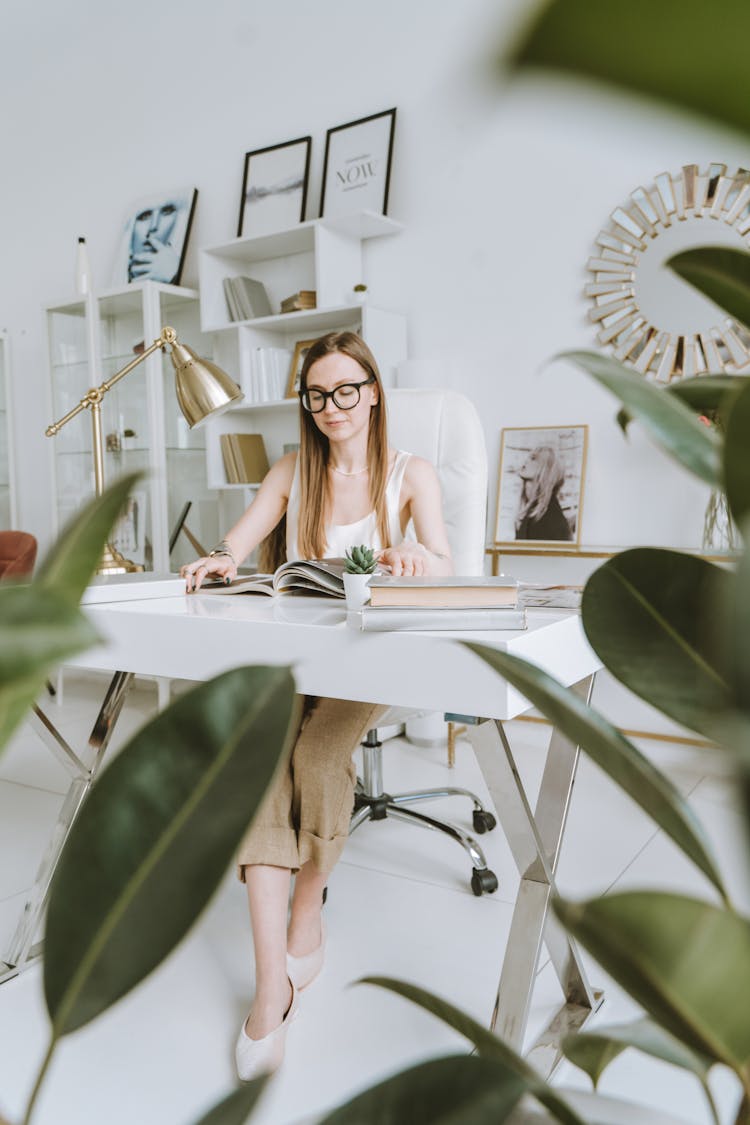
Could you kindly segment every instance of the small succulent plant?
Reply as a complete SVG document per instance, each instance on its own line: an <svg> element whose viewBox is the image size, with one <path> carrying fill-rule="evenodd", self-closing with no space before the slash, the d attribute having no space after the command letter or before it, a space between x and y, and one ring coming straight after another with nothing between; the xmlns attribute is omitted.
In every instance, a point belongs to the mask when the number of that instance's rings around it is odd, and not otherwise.
<svg viewBox="0 0 750 1125"><path fill-rule="evenodd" d="M377 564L376 556L374 551L365 545L351 547L345 554L346 561L345 572L353 574L371 574L375 571Z"/></svg>
<svg viewBox="0 0 750 1125"><path fill-rule="evenodd" d="M367 291L367 286L363 283L358 283L353 286L353 291L357 293L363 293Z"/></svg>

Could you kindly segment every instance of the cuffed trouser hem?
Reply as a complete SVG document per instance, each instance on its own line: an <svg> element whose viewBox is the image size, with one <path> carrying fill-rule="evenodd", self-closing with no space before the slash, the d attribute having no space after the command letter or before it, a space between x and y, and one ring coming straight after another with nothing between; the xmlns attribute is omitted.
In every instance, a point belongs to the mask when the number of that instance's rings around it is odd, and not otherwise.
<svg viewBox="0 0 750 1125"><path fill-rule="evenodd" d="M244 867L250 865L260 865L275 866L290 869L294 872L308 862L312 862L317 872L327 877L339 861L349 835L338 836L326 841L304 831L297 836L293 829L283 828L273 829L267 828L264 840L256 847L249 846L241 850L237 858L238 868L237 873L241 882L245 882Z"/></svg>

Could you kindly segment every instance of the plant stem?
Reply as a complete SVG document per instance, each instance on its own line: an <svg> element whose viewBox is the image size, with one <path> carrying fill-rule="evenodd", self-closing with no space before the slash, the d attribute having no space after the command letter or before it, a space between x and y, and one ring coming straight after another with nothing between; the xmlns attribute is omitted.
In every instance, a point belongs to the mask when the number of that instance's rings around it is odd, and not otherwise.
<svg viewBox="0 0 750 1125"><path fill-rule="evenodd" d="M46 1054L36 1078L35 1083L26 1110L22 1125L29 1125L34 1107L43 1081L52 1058L57 1042L57 1038L53 1031Z"/></svg>
<svg viewBox="0 0 750 1125"><path fill-rule="evenodd" d="M714 1125L721 1125L721 1123L717 1108L711 1091L707 1081L701 1083L703 1089L709 1106L709 1110L713 1119Z"/></svg>

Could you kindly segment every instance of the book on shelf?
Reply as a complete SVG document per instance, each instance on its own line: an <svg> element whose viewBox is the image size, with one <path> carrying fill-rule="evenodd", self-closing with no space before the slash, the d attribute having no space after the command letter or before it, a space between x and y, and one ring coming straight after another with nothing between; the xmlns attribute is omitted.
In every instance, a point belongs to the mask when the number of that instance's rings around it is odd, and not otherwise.
<svg viewBox="0 0 750 1125"><path fill-rule="evenodd" d="M269 464L262 435L246 433L224 433L219 436L227 483L259 483L269 470Z"/></svg>
<svg viewBox="0 0 750 1125"><path fill-rule="evenodd" d="M292 355L291 349L267 346L250 349L247 361L242 367L242 390L249 403L259 403L284 399Z"/></svg>
<svg viewBox="0 0 750 1125"><path fill-rule="evenodd" d="M480 608L450 608L431 606L412 607L406 606L378 606L368 605L350 615L361 631L472 631L525 630L527 626L525 609L508 606L500 606Z"/></svg>
<svg viewBox="0 0 750 1125"><path fill-rule="evenodd" d="M285 594L322 595L341 599L345 598L343 578L346 560L341 558L288 562L279 567L274 574L255 574L239 577L227 585L222 582L206 583L200 588L199 593L224 595L245 594L261 594L270 595Z"/></svg>
<svg viewBox="0 0 750 1125"><path fill-rule="evenodd" d="M223 286L231 320L247 320L272 315L271 306L264 286L260 281L244 276L223 278Z"/></svg>
<svg viewBox="0 0 750 1125"><path fill-rule="evenodd" d="M301 290L280 301L280 308L281 313L313 309L317 307L316 294L316 290Z"/></svg>
<svg viewBox="0 0 750 1125"><path fill-rule="evenodd" d="M540 607L570 609L580 609L583 589L583 585L556 585L519 582L518 591L518 605L530 608L536 608Z"/></svg>
<svg viewBox="0 0 750 1125"><path fill-rule="evenodd" d="M475 576L468 577L454 576L437 577L377 575L370 580L370 605L374 607L403 607L482 608L516 606L518 586L517 580L505 577Z"/></svg>
<svg viewBox="0 0 750 1125"><path fill-rule="evenodd" d="M134 572L116 575L107 574L94 576L85 590L81 599L81 605L105 604L103 603L179 596L185 594L185 580L178 575L149 572Z"/></svg>

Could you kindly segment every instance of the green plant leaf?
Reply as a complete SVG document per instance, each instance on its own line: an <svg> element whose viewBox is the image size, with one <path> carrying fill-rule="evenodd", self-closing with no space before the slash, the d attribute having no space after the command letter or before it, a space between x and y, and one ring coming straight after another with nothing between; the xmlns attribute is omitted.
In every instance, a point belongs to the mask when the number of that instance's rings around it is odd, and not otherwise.
<svg viewBox="0 0 750 1125"><path fill-rule="evenodd" d="M719 375L703 375L688 378L684 378L663 388L663 393L674 396L699 415L719 415L724 425L727 402L737 391L740 380L739 376ZM623 408L617 414L618 423L625 433L633 417Z"/></svg>
<svg viewBox="0 0 750 1125"><path fill-rule="evenodd" d="M83 593L100 562L103 547L133 487L142 476L139 472L121 477L107 488L102 496L89 501L67 525L38 569L33 585L54 590L69 603L78 604Z"/></svg>
<svg viewBox="0 0 750 1125"><path fill-rule="evenodd" d="M62 602L57 595L32 585L18 586L3 584L0 588L0 747L4 746L35 701L50 670L62 660L92 645L98 639L95 630L77 608Z"/></svg>
<svg viewBox="0 0 750 1125"><path fill-rule="evenodd" d="M585 1031L565 1036L561 1043L562 1051L569 1060L589 1075L595 1088L606 1067L628 1048L634 1048L645 1054L683 1069L695 1075L701 1086L708 1101L715 1123L719 1125L719 1121L708 1082L708 1077L711 1066L710 1060L690 1050L651 1020L644 1018L630 1023L598 1027L591 1032Z"/></svg>
<svg viewBox="0 0 750 1125"><path fill-rule="evenodd" d="M417 1122L428 1122L432 1125L460 1125L469 1121L474 1125L496 1125L506 1120L524 1092L525 1086L518 1076L498 1061L468 1056L447 1056L422 1063L385 1080L359 1094L324 1118L320 1125L411 1125Z"/></svg>
<svg viewBox="0 0 750 1125"><path fill-rule="evenodd" d="M720 736L722 713L732 705L729 687L723 670L718 638L719 612L728 597L730 574L705 560L678 552L649 548L636 548L619 554L595 571L587 581L582 600L582 619L587 638L607 669L630 690L686 727L712 738Z"/></svg>
<svg viewBox="0 0 750 1125"><path fill-rule="evenodd" d="M211 1109L198 1120L194 1125L244 1125L255 1106L269 1078L266 1074L251 1081L236 1089Z"/></svg>
<svg viewBox="0 0 750 1125"><path fill-rule="evenodd" d="M368 983L392 991L433 1014L472 1042L482 1058L500 1063L506 1070L514 1073L524 1082L526 1089L560 1121L570 1125L582 1125L580 1119L567 1103L545 1082L529 1064L500 1038L449 1002L407 982L385 977L376 976L363 978L358 983Z"/></svg>
<svg viewBox="0 0 750 1125"><path fill-rule="evenodd" d="M707 877L725 900L726 891L701 825L672 782L652 765L648 759L606 719L543 670L517 657L482 645L470 643L468 647L489 664L548 718L569 740L583 749L677 845Z"/></svg>
<svg viewBox="0 0 750 1125"><path fill-rule="evenodd" d="M750 1021L747 1017L747 1005L737 999L750 995L750 922L728 910L681 895L656 892L628 892L579 903L555 900L554 909L566 929L590 951L600 964L659 1024L693 1051L741 1072L750 1060Z"/></svg>
<svg viewBox="0 0 750 1125"><path fill-rule="evenodd" d="M743 380L740 388L730 405L726 425L726 434L724 446L724 476L727 498L733 518L739 525L750 513L750 458L747 453L750 446L750 381Z"/></svg>
<svg viewBox="0 0 750 1125"><path fill-rule="evenodd" d="M702 0L631 0L626 11L614 11L608 3L593 3L589 0L554 0L544 5L515 47L509 63L516 68L543 68L598 80L625 90L655 98L677 108L694 111L750 134L750 79L747 66L746 45L750 37L750 8L744 0L720 0L711 8L710 17Z"/></svg>
<svg viewBox="0 0 750 1125"><path fill-rule="evenodd" d="M664 263L683 279L711 300L720 308L746 326L750 326L750 255L747 251L725 246L701 246L682 251Z"/></svg>
<svg viewBox="0 0 750 1125"><path fill-rule="evenodd" d="M563 1052L568 1059L589 1075L595 1087L607 1066L626 1049L634 1048L653 1057L690 1071L702 1081L706 1081L711 1065L710 1060L688 1049L678 1040L649 1019L644 1018L630 1023L602 1026L591 1032L585 1031L565 1036L562 1042Z"/></svg>
<svg viewBox="0 0 750 1125"><path fill-rule="evenodd" d="M192 690L139 731L99 778L72 829L53 882L47 920L44 967L45 994L55 1037L75 1030L108 1008L160 963L189 929L225 872L234 851L263 796L281 754L296 729L298 712L292 677L286 668L238 668Z"/></svg>
<svg viewBox="0 0 750 1125"><path fill-rule="evenodd" d="M719 487L721 483L721 456L722 442L712 429L701 423L692 411L674 396L664 394L662 390L614 359L596 352L578 350L559 353L555 358L569 361L580 367L620 399L627 411L640 422L657 444L668 454L692 473L713 487Z"/></svg>

